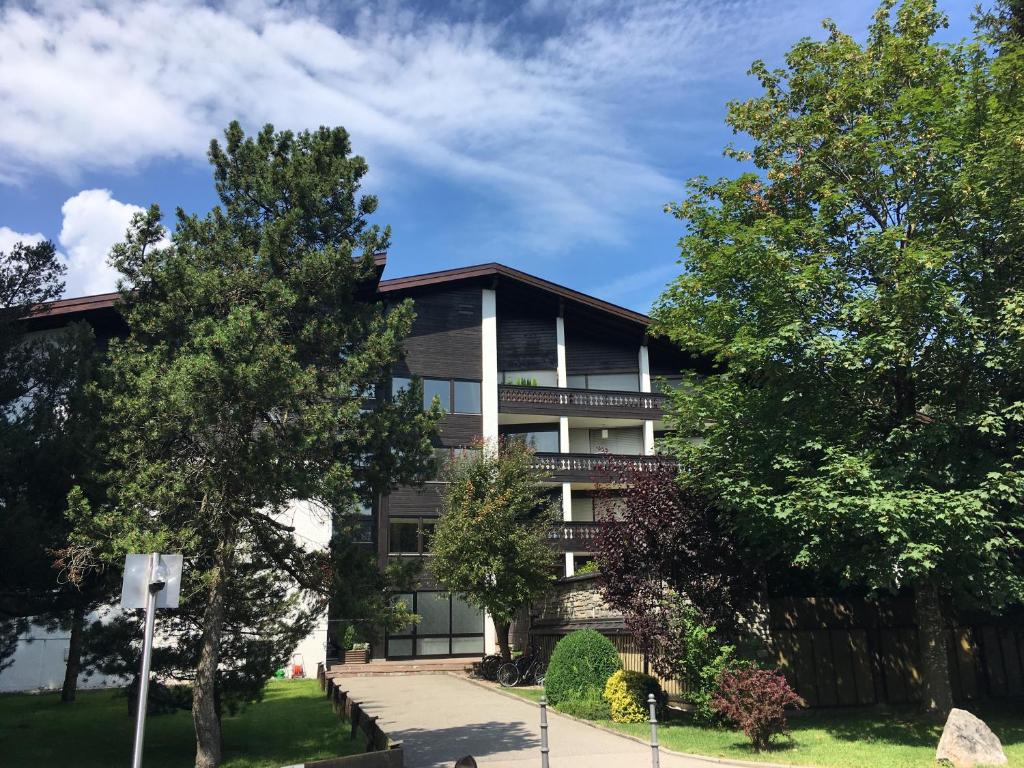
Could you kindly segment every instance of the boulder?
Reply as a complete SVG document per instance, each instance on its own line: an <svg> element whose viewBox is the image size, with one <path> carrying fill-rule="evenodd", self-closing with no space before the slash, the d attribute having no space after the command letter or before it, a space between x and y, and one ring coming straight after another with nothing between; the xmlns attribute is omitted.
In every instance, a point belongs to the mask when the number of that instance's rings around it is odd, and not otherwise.
<svg viewBox="0 0 1024 768"><path fill-rule="evenodd" d="M954 708L950 712L944 727L936 753L936 761L952 764L956 768L971 768L978 765L987 766L1007 765L1007 760L999 740L983 721L967 711Z"/></svg>

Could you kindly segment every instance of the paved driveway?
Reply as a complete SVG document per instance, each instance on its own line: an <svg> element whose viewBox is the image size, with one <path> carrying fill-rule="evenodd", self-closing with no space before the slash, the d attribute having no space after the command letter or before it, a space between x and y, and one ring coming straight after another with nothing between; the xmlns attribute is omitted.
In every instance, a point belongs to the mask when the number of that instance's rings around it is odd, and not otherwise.
<svg viewBox="0 0 1024 768"><path fill-rule="evenodd" d="M379 715L382 727L391 737L404 741L406 764L409 768L438 768L450 766L461 756L471 753L480 764L494 768L523 768L540 765L539 708L528 702L512 698L451 675L394 675L388 676L343 678L338 684L372 714ZM550 768L650 768L650 747L560 716L549 709ZM661 753L661 768L709 768L711 763Z"/></svg>

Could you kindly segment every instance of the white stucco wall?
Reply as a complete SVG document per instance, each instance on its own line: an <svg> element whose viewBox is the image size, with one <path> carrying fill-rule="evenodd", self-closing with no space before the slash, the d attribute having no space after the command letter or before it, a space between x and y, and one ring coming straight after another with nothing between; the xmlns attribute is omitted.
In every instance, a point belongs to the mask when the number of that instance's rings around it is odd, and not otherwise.
<svg viewBox="0 0 1024 768"><path fill-rule="evenodd" d="M69 638L68 631L49 631L39 626L31 626L19 641L11 666L0 673L0 691L58 690L63 683ZM294 535L306 547L312 549L327 549L333 532L330 514L307 502L295 501L278 518L279 522L294 527ZM301 655L304 677L316 678L317 663L326 660L327 613L324 612L312 632L299 644L294 653ZM119 678L95 674L91 677L79 676L79 687L83 689L122 686L128 682ZM87 616L87 623L109 616L113 617L120 608L111 605ZM160 612L157 617L157 633L160 628ZM290 663L287 668L290 674Z"/></svg>
<svg viewBox="0 0 1024 768"><path fill-rule="evenodd" d="M67 650L69 646L69 631L62 630L50 631L41 626L31 625L28 630L19 638L12 665L0 673L0 691L8 692L58 689L62 686L65 672ZM126 684L122 678L95 674L89 677L80 674L78 683L79 689L114 687ZM86 616L86 624L116 615L117 608L103 608Z"/></svg>

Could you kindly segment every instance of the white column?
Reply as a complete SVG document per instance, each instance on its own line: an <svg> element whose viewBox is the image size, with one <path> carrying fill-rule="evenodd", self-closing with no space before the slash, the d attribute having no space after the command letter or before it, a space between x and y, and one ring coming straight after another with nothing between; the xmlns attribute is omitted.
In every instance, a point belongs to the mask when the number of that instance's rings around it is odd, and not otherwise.
<svg viewBox="0 0 1024 768"><path fill-rule="evenodd" d="M492 289L482 289L482 312L481 323L482 357L481 387L482 391L482 414L481 435L484 442L484 450L497 451L499 433L498 422L498 379L497 358L496 291ZM484 653L492 654L497 652L497 637L493 622L489 614L484 615Z"/></svg>
<svg viewBox="0 0 1024 768"><path fill-rule="evenodd" d="M640 391L644 393L648 393L652 392L648 350L647 345L642 345L639 349L639 377ZM644 455L653 455L655 451L654 428L654 422L651 420L645 420L643 424L643 433Z"/></svg>
<svg viewBox="0 0 1024 768"><path fill-rule="evenodd" d="M565 339L564 320L562 316L556 317L556 343L557 365L557 386L561 388L567 387L566 348Z"/></svg>
<svg viewBox="0 0 1024 768"><path fill-rule="evenodd" d="M481 321L482 355L482 437L485 443L485 447L493 450L497 447L499 431L498 426L498 381L497 358L496 301L496 291L492 289L482 289L482 316Z"/></svg>
<svg viewBox="0 0 1024 768"><path fill-rule="evenodd" d="M567 384L566 350L564 320L563 316L557 316L556 323L557 387L566 388ZM571 483L566 482L562 484L562 519L567 522L572 520L572 501ZM559 441L561 453L569 453L569 421L567 416L559 416ZM565 573L570 576L574 574L574 554L568 551L565 555Z"/></svg>

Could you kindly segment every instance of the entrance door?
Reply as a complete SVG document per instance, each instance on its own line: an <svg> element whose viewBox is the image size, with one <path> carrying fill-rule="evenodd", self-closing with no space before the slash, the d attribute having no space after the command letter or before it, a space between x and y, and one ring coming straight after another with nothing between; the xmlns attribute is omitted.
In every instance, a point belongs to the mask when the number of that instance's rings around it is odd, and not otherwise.
<svg viewBox="0 0 1024 768"><path fill-rule="evenodd" d="M393 599L402 602L413 612L420 616L420 623L409 625L388 636L386 654L388 659L455 656L479 656L483 654L484 642L484 620L483 613L450 593L441 591L419 591L396 594Z"/></svg>

